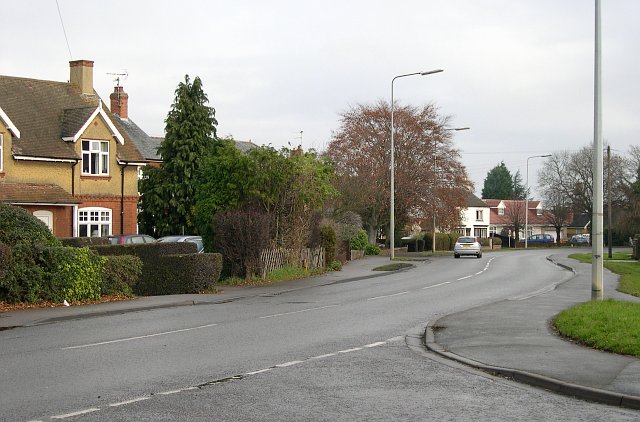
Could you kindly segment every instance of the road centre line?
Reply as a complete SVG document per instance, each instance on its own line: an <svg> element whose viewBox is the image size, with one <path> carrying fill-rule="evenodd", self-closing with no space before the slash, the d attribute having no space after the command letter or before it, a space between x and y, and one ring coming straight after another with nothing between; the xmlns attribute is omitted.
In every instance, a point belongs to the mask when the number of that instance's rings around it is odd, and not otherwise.
<svg viewBox="0 0 640 422"><path fill-rule="evenodd" d="M315 310L327 309L328 308L336 307L339 305L328 305L326 306L318 307L314 308L310 308L296 311L275 314L263 316L259 317L259 319L273 318L274 317L283 316L300 313L307 312Z"/></svg>
<svg viewBox="0 0 640 422"><path fill-rule="evenodd" d="M51 419L64 419L68 418L82 415L98 411L101 410L98 408L91 408L83 410L61 415L51 416Z"/></svg>
<svg viewBox="0 0 640 422"><path fill-rule="evenodd" d="M427 286L422 288L423 290L428 289L434 288L437 287L448 284L452 283L449 281L446 282L444 282L429 286ZM460 280L459 278L458 280Z"/></svg>
<svg viewBox="0 0 640 422"><path fill-rule="evenodd" d="M157 394L162 395L168 395L180 393L186 391L199 389L196 387L187 387L181 389L173 390L162 392L157 393Z"/></svg>
<svg viewBox="0 0 640 422"><path fill-rule="evenodd" d="M196 330L215 326L218 325L214 323L190 328L175 330L164 332L146 335L132 337L89 344L74 346L64 347L59 350L68 350L84 348L92 347L122 342L135 340L154 337L171 334Z"/></svg>
<svg viewBox="0 0 640 422"><path fill-rule="evenodd" d="M114 403L109 404L110 407L117 407L142 401L147 400L151 398L150 396L144 396L146 397L141 397L128 400L120 402Z"/></svg>
<svg viewBox="0 0 640 422"><path fill-rule="evenodd" d="M369 298L366 300L376 300L378 299L392 297L402 295L409 293L408 291L403 291L405 292L401 292L393 294L380 296Z"/></svg>
<svg viewBox="0 0 640 422"><path fill-rule="evenodd" d="M302 363L305 361L295 360L297 361L292 361L281 364L276 365L277 368L281 368L291 366L296 365L300 363Z"/></svg>

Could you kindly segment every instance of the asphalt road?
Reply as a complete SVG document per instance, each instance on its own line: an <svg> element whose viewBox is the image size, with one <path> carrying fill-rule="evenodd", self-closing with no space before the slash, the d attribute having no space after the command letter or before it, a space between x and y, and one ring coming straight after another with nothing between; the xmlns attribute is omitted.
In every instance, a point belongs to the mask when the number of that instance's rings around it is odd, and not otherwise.
<svg viewBox="0 0 640 422"><path fill-rule="evenodd" d="M69 321L0 332L0 420L8 420L288 420L603 420L638 420L640 412L584 402L518 384L456 365L425 352L416 339L428 320L497 300L531 295L567 278L568 273L545 260L548 251L531 251L486 253L482 259L441 257L419 264L413 269L388 276L296 290L280 294L249 297L222 304L181 307Z"/></svg>

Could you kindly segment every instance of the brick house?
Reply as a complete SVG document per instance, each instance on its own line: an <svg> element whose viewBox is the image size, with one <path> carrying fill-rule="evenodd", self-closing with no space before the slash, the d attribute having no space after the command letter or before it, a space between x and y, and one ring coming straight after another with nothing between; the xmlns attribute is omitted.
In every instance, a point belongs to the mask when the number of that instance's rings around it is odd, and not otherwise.
<svg viewBox="0 0 640 422"><path fill-rule="evenodd" d="M138 168L149 162L139 150L132 138L136 132L125 124L128 120L126 107L115 110L125 117L111 114L93 88L93 62L88 60L70 61L70 82L58 82L7 76L0 76L0 202L23 207L46 223L57 237L84 236L105 236L113 234L133 234L137 232ZM116 100L119 93L116 86Z"/></svg>

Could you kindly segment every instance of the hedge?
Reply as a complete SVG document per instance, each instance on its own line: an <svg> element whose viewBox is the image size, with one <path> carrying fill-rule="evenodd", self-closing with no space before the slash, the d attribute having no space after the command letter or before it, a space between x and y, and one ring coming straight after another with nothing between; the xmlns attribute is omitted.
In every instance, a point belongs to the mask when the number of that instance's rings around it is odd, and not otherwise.
<svg viewBox="0 0 640 422"><path fill-rule="evenodd" d="M99 299L101 295L103 258L86 248L62 247L48 247L43 250L41 257L42 266L45 272L42 288L42 298L57 302L68 301L91 300Z"/></svg>
<svg viewBox="0 0 640 422"><path fill-rule="evenodd" d="M133 287L137 285L142 273L142 260L136 256L130 255L125 255L121 256L115 255L105 257L102 276L103 281L102 286L102 294L111 295L120 295L131 296L133 293Z"/></svg>
<svg viewBox="0 0 640 422"><path fill-rule="evenodd" d="M142 262L142 273L139 280L133 287L133 293L141 295L152 295L196 293L211 287L218 280L222 267L222 254L198 254L196 244L189 242L159 242L160 243L98 246L91 247L102 256L117 255L130 255L137 256Z"/></svg>
<svg viewBox="0 0 640 422"><path fill-rule="evenodd" d="M71 237L69 238L61 238L59 239L63 246L78 247L86 247L104 245L110 245L111 243L108 238L104 237Z"/></svg>
<svg viewBox="0 0 640 422"><path fill-rule="evenodd" d="M202 292L213 287L218 280L222 269L223 262L222 255L218 253L206 253L196 254L166 255L160 258L160 264L151 269L149 273L144 276L136 286L137 293L147 295L189 294Z"/></svg>

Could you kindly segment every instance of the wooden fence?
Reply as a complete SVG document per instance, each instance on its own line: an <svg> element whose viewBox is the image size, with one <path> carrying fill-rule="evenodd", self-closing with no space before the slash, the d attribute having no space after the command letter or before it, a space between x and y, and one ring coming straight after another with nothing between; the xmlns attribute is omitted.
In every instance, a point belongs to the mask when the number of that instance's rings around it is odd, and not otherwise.
<svg viewBox="0 0 640 422"><path fill-rule="evenodd" d="M262 251L261 256L262 277L264 278L271 271L287 266L296 266L308 269L321 268L325 266L325 253L324 248L306 248L298 250L292 249L279 248L277 249L266 249Z"/></svg>

